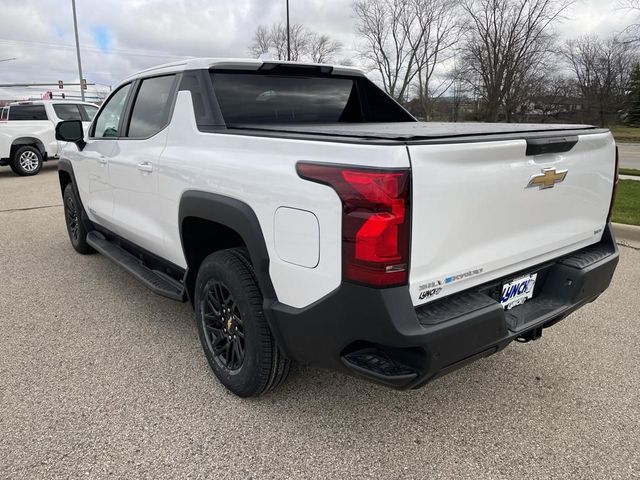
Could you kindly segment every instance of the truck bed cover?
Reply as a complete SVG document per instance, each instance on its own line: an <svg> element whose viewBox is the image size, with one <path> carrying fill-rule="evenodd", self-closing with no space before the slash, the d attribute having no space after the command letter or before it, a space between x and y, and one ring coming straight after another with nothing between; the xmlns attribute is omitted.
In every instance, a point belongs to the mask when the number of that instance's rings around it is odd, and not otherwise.
<svg viewBox="0 0 640 480"><path fill-rule="evenodd" d="M394 123L343 123L321 124L233 124L228 127L234 130L242 130L269 134L300 135L304 136L349 137L356 139L365 139L408 142L425 141L436 143L443 140L453 141L477 141L481 136L493 140L503 136L507 138L527 138L552 135L575 135L591 133L601 133L607 130L588 125L572 124L535 124L513 123L491 123L415 122L396 122Z"/></svg>

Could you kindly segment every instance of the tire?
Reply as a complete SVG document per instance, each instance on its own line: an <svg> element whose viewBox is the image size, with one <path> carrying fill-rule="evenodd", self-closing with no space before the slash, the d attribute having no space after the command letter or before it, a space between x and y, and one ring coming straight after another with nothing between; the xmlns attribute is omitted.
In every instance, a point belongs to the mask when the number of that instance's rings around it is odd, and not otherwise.
<svg viewBox="0 0 640 480"><path fill-rule="evenodd" d="M15 151L11 161L10 166L13 172L20 176L32 176L37 174L43 166L43 158L41 153L37 147L28 145L19 148Z"/></svg>
<svg viewBox="0 0 640 480"><path fill-rule="evenodd" d="M63 203L67 230L71 244L76 251L81 254L89 254L95 251L86 241L87 231L86 227L82 220L82 209L76 195L72 184L68 183L64 189L63 198Z"/></svg>
<svg viewBox="0 0 640 480"><path fill-rule="evenodd" d="M199 269L195 287L195 308L199 337L208 362L217 378L228 390L241 397L259 396L274 388L284 381L289 372L290 362L279 349L267 323L262 306L263 298L257 283L253 268L239 248L216 252L206 257Z"/></svg>

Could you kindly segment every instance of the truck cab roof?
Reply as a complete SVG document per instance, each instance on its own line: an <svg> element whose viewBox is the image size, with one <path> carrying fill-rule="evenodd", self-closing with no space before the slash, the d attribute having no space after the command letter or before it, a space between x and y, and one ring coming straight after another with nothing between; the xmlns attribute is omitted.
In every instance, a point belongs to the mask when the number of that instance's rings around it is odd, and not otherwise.
<svg viewBox="0 0 640 480"><path fill-rule="evenodd" d="M98 106L93 103L79 100L55 99L47 100L43 99L39 100L19 101L10 103L8 106L19 106L34 105L57 104L82 104L87 105Z"/></svg>
<svg viewBox="0 0 640 480"><path fill-rule="evenodd" d="M126 78L125 81L156 74L173 73L189 70L207 69L230 70L245 70L249 71L268 70L278 66L289 66L293 68L301 68L314 69L326 74L342 75L363 76L365 75L361 69L349 66L288 61L274 60L265 60L249 58L214 58L191 58L179 61L164 64L140 71Z"/></svg>

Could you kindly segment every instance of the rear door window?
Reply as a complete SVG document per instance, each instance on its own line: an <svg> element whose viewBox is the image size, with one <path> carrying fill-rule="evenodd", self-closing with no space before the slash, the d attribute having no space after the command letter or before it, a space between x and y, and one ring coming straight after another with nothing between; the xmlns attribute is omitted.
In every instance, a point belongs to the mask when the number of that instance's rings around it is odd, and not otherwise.
<svg viewBox="0 0 640 480"><path fill-rule="evenodd" d="M77 104L54 104L53 108L57 116L62 120L82 120L80 112Z"/></svg>
<svg viewBox="0 0 640 480"><path fill-rule="evenodd" d="M169 75L144 79L140 85L133 107L127 136L133 138L147 138L161 131L168 124L173 95L175 79L175 75Z"/></svg>
<svg viewBox="0 0 640 480"><path fill-rule="evenodd" d="M44 105L16 105L10 107L9 117L8 120L22 121L27 120L48 120Z"/></svg>

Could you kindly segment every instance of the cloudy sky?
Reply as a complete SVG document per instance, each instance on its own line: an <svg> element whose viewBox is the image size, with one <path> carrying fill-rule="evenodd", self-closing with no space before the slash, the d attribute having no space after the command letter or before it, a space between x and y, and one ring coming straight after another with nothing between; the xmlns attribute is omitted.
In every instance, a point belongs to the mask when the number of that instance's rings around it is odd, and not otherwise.
<svg viewBox="0 0 640 480"><path fill-rule="evenodd" d="M284 20L286 0L76 0L84 77L104 90L130 74L147 67L190 56L245 56L256 26ZM0 83L77 82L78 78L74 41L71 0L0 0L0 60L15 56L16 60L0 62ZM316 31L326 33L340 40L345 47L342 57L353 57L358 42L351 10L352 0L290 0L291 23L301 23ZM630 21L629 14L616 8L616 0L578 0L567 20L557 27L559 34L567 38L590 33L605 35L622 30ZM42 94L43 88L29 90L0 88L0 99L17 98ZM73 95L73 87L64 90Z"/></svg>

